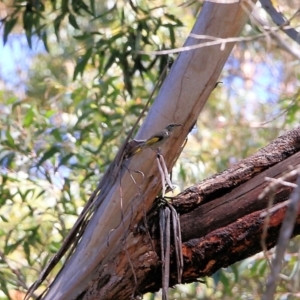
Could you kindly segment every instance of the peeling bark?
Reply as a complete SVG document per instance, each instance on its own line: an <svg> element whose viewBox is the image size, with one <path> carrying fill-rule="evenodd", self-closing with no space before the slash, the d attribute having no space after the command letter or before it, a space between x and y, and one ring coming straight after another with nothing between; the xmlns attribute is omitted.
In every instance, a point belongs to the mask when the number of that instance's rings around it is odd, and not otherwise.
<svg viewBox="0 0 300 300"><path fill-rule="evenodd" d="M216 198L227 194L234 189L263 171L267 169L289 157L300 149L300 135L299 128L297 128L281 136L276 139L267 146L263 148L249 158L243 160L232 167L201 182L201 183L188 188L172 200L172 204L180 214L193 210L197 207ZM273 173L265 176L275 177Z"/></svg>
<svg viewBox="0 0 300 300"><path fill-rule="evenodd" d="M222 267L226 267L238 261L246 258L262 250L261 240L268 201L268 197L258 200L260 194L268 184L265 180L265 177L277 178L285 174L287 170L300 166L300 155L299 148L300 127L288 132L275 140L266 147L260 150L252 156L242 161L231 168L208 179L186 190L174 199L177 211L189 211L181 216L181 224L183 239L184 270L182 282L187 283L197 281L200 277L209 276ZM106 299L113 299L109 297L121 299L148 292L154 292L161 288L161 262L159 256L160 251L159 238L157 232L157 210L153 210L148 217L149 228L154 227L154 237L151 244L148 234L139 234L133 229L134 239L130 238L123 244L127 246L127 253L123 250L115 260L110 262L107 267L111 264L117 266L118 274L113 274L107 286L99 286L99 282L105 282L105 275L99 271L89 289L90 294L85 294L84 299L96 299L95 294L101 295L104 289L106 293ZM285 214L287 200L291 192L291 187L281 186L274 194L274 206L270 215L270 220L266 242L268 249L275 246L282 221ZM177 277L174 253L176 249L172 248L171 263L170 286L177 284ZM300 211L299 212L293 235L300 234ZM187 203L188 199L196 199L193 203L193 210ZM295 183L296 175L290 181ZM136 279L135 283L132 269L133 268ZM222 182L226 188L222 190ZM130 265L127 261L130 256Z"/></svg>
<svg viewBox="0 0 300 300"><path fill-rule="evenodd" d="M192 199L207 200L199 203L194 201L195 209L181 216L181 225L183 240L184 270L182 282L195 282L200 277L209 276L222 267L226 267L238 261L248 257L262 250L261 241L265 217L267 213L268 197L258 200L259 196L269 183L265 181L265 177L277 178L283 175L289 170L294 169L300 166L300 156L299 147L300 127L288 132L275 140L266 147L260 150L252 156L242 161L231 168L200 183L194 189L189 188L175 198L177 211L186 211L187 195ZM285 186L281 186L274 193L274 205L270 214L266 244L268 249L275 247L282 221L285 215L286 207L292 188ZM145 291L157 291L160 286L160 281L156 280L151 282L145 281ZM176 284L175 260L173 256L171 271L170 285ZM300 209L293 233L293 237L300 233ZM219 191L226 177L226 192L220 197L213 198ZM296 174L288 181L295 182L297 178ZM149 278L158 277L158 274L149 274ZM239 178L239 184L236 188L237 182L235 178ZM245 178L236 174L246 174ZM229 192L227 187L231 187Z"/></svg>

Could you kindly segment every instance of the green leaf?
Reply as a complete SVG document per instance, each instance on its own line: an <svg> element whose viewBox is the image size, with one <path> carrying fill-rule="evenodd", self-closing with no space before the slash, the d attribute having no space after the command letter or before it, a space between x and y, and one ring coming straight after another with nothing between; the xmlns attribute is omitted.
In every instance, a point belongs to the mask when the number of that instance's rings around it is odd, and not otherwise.
<svg viewBox="0 0 300 300"><path fill-rule="evenodd" d="M258 271L260 276L265 276L266 274L267 269L268 271L268 265L266 260L264 259L262 260L261 260L260 264L259 262Z"/></svg>
<svg viewBox="0 0 300 300"><path fill-rule="evenodd" d="M166 17L170 20L175 22L176 24L176 26L183 26L183 25L182 21L181 21L173 15L171 14L167 14L166 12L165 17Z"/></svg>
<svg viewBox="0 0 300 300"><path fill-rule="evenodd" d="M54 115L55 115L56 111L54 110L49 109L49 110L46 111L44 116L49 119L51 117Z"/></svg>
<svg viewBox="0 0 300 300"><path fill-rule="evenodd" d="M42 40L45 48L47 52L51 52L49 51L48 40L47 33L48 32L44 31L43 32L41 35Z"/></svg>
<svg viewBox="0 0 300 300"><path fill-rule="evenodd" d="M33 109L31 106L30 108L27 112L25 116L23 121L23 125L25 128L29 127L32 123L34 115Z"/></svg>
<svg viewBox="0 0 300 300"><path fill-rule="evenodd" d="M5 245L4 250L5 255L7 255L15 250L19 245L23 244L24 238L21 239L14 243L9 245Z"/></svg>
<svg viewBox="0 0 300 300"><path fill-rule="evenodd" d="M6 299L11 299L7 286L7 281L8 280L2 279L6 277L5 276L1 271L0 276L0 289L8 298Z"/></svg>
<svg viewBox="0 0 300 300"><path fill-rule="evenodd" d="M37 199L45 193L45 191L43 189L38 195L37 194L35 198Z"/></svg>
<svg viewBox="0 0 300 300"><path fill-rule="evenodd" d="M3 215L0 215L0 217L4 222L8 223L8 219Z"/></svg>
<svg viewBox="0 0 300 300"><path fill-rule="evenodd" d="M16 154L15 151L8 151L4 150L6 151L2 151L0 157L0 164L2 167L6 167L6 168L10 167L14 159Z"/></svg>
<svg viewBox="0 0 300 300"><path fill-rule="evenodd" d="M61 142L63 141L62 136L62 131L58 128L56 128L51 131L51 135L57 140L55 141Z"/></svg>
<svg viewBox="0 0 300 300"><path fill-rule="evenodd" d="M7 145L12 148L15 148L15 144L14 140L11 135L9 130L7 130L6 133Z"/></svg>
<svg viewBox="0 0 300 300"><path fill-rule="evenodd" d="M115 61L116 59L116 55L115 51L112 51L112 52L105 66L103 71L104 73L105 74Z"/></svg>
<svg viewBox="0 0 300 300"><path fill-rule="evenodd" d="M22 202L26 202L26 198L29 197L27 198L32 199L32 195L34 194L34 189L30 189L26 190L23 194L22 192L19 188L18 190L18 195L21 197L22 201ZM28 194L32 193L31 194L31 195Z"/></svg>
<svg viewBox="0 0 300 300"><path fill-rule="evenodd" d="M55 154L60 152L60 151L59 147L55 146L54 146L49 149L49 150L45 152L43 156L38 163L36 167L37 167L41 166L44 162L55 155Z"/></svg>
<svg viewBox="0 0 300 300"><path fill-rule="evenodd" d="M5 22L4 28L3 39L3 44L5 45L7 41L9 33L10 33L17 22L18 18L16 17L17 18L12 18Z"/></svg>
<svg viewBox="0 0 300 300"><path fill-rule="evenodd" d="M237 283L239 279L239 270L237 264L234 264L230 266L230 268L232 271L234 275L234 279L235 283Z"/></svg>
<svg viewBox="0 0 300 300"><path fill-rule="evenodd" d="M39 234L38 231L40 227L40 225L36 225L38 226L34 226L25 230L29 232L29 235L27 235L27 238L30 245L33 245L37 243L35 242L37 242L41 243L41 239Z"/></svg>
<svg viewBox="0 0 300 300"><path fill-rule="evenodd" d="M72 0L71 3L73 9L75 13L80 14L80 11L81 9L90 14L93 15L91 11L90 11L88 6L81 0Z"/></svg>
<svg viewBox="0 0 300 300"><path fill-rule="evenodd" d="M91 12L94 16L96 14L95 7L95 1L94 0L90 0L90 4Z"/></svg>
<svg viewBox="0 0 300 300"><path fill-rule="evenodd" d="M74 71L73 80L75 80L78 74L83 74L85 67L88 61L91 56L93 49L91 48L90 47L82 57L80 57L79 61L76 66Z"/></svg>
<svg viewBox="0 0 300 300"><path fill-rule="evenodd" d="M23 245L24 252L29 265L31 265L31 262L30 255L31 257L30 252L30 247L28 242L26 240Z"/></svg>
<svg viewBox="0 0 300 300"><path fill-rule="evenodd" d="M175 46L175 39L174 28L171 26L169 26L170 39L171 43L171 47L174 48Z"/></svg>
<svg viewBox="0 0 300 300"><path fill-rule="evenodd" d="M220 282L223 284L226 294L231 295L232 295L232 292L230 282L227 276L227 273L225 271L221 270L220 275Z"/></svg>
<svg viewBox="0 0 300 300"><path fill-rule="evenodd" d="M8 104L13 104L19 101L19 98L15 96L12 96L10 97L6 100L7 105Z"/></svg>
<svg viewBox="0 0 300 300"><path fill-rule="evenodd" d="M60 40L59 35L59 31L61 23L63 20L65 16L65 13L63 13L54 20L54 28L56 37L58 41ZM63 3L65 2L67 1L63 1Z"/></svg>
<svg viewBox="0 0 300 300"><path fill-rule="evenodd" d="M75 35L72 37L78 40L85 40L91 37L91 34L90 33L86 33L82 35Z"/></svg>
<svg viewBox="0 0 300 300"><path fill-rule="evenodd" d="M74 15L73 14L69 14L69 16L68 16L70 24L74 27L74 28L79 30L80 28L78 24Z"/></svg>
<svg viewBox="0 0 300 300"><path fill-rule="evenodd" d="M26 38L28 43L29 47L32 48L32 30L34 22L33 17L33 13L29 12L26 10L23 15L23 24L25 31Z"/></svg>
<svg viewBox="0 0 300 300"><path fill-rule="evenodd" d="M69 153L69 154L65 156L60 160L59 167L65 165L66 165L70 158L72 158L74 154L73 153Z"/></svg>

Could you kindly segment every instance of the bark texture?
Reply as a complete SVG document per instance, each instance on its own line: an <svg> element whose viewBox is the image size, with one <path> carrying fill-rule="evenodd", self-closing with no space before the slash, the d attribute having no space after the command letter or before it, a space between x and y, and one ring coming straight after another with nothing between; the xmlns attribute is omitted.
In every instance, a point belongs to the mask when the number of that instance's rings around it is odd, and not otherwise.
<svg viewBox="0 0 300 300"><path fill-rule="evenodd" d="M76 299L127 299L142 292L158 278L160 274L159 244L155 239L151 241L149 234L143 235L138 233L137 226L145 216L146 211L151 208L156 196L161 191L161 178L157 168L153 152L146 150L126 162L114 161L112 170L118 171L105 174L101 183L101 187L93 200L93 211L89 215L88 222L83 227L84 231L74 251L45 294L42 298L47 300ZM190 36L185 44L186 50L179 55L172 67L170 73L166 79L136 138L141 139L146 138L165 127L168 123L177 123L184 124L168 140L162 150L168 169L171 169L181 151L181 147L186 137L196 121L202 109L215 85L234 44L224 42L207 47L205 38L200 40ZM243 28L256 1L254 0L223 4L205 1L192 32L197 35L204 35L213 36L219 39L238 36ZM140 173L129 173L128 170L134 170ZM126 168L114 168L125 164ZM153 278L148 274L157 276Z"/></svg>
<svg viewBox="0 0 300 300"><path fill-rule="evenodd" d="M265 177L277 178L283 175L289 170L300 166L300 127L283 135L250 157L238 163L231 168L185 190L172 201L178 212L184 212L180 218L182 227L184 264L183 282L187 283L199 280L199 277L209 276L219 269L230 265L261 251L261 238L264 227L265 218L268 213L266 209L270 197L257 198L270 182L265 182ZM123 242L124 249L115 260L111 261L106 268L112 267L117 269L120 280L110 285L111 291L107 291L106 299L116 298L121 299L151 291L157 291L161 286L161 262L159 257L160 249L158 231L158 211L154 208L147 217L149 230L153 233L152 243L147 233L142 234L133 227L131 234L134 238ZM280 186L273 194L275 204L269 214L270 218L266 243L268 249L275 246L282 221L284 217L289 196L293 188L284 186ZM93 295L102 289L112 278L99 272L89 290L82 299L96 299ZM177 281L174 248L172 248L170 286L175 285ZM300 210L299 212L293 235L300 234ZM290 182L296 182L296 175L290 178ZM193 199L193 205L188 204L189 199Z"/></svg>
<svg viewBox="0 0 300 300"><path fill-rule="evenodd" d="M177 211L189 211L180 216L183 241L184 267L183 282L193 282L204 276L209 276L222 267L226 267L238 261L248 257L262 250L261 240L265 219L268 214L270 218L266 243L268 250L276 244L278 235L292 188L280 185L270 194L261 199L257 198L270 183L265 181L265 177L277 178L282 176L289 170L299 168L300 164L300 127L288 132L275 140L270 144L250 157L242 161L225 171L203 181L193 187L186 190L176 197L173 201L176 206ZM148 280L143 283L146 291L154 291L159 290L161 274L159 269L149 273ZM177 283L175 260L173 256L171 268L171 275L170 286ZM298 215L293 234L296 235L300 233L300 209ZM190 211L192 205L187 205L188 201L187 196L194 200L194 210ZM275 204L269 213L267 207L270 200ZM297 174L288 179L294 183L297 179ZM220 193L221 188L224 181L225 192ZM197 200L201 198L202 202Z"/></svg>

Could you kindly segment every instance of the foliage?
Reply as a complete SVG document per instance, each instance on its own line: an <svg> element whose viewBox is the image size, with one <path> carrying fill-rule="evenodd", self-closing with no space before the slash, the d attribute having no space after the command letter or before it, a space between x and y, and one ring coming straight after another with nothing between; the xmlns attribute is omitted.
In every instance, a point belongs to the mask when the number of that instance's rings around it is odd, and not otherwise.
<svg viewBox="0 0 300 300"><path fill-rule="evenodd" d="M13 290L23 292L34 280L57 249L118 149L140 112L166 62L166 57L140 54L139 50L153 51L181 46L190 29L199 5L175 7L174 1L164 0L152 2L142 1L86 1L76 0L70 1L14 1L11 8L7 5L7 15L3 20L3 40L7 47L15 32L24 32L30 47L35 48L35 37L40 38L46 51L35 55L25 82L26 92L9 89L8 84L0 90L0 163L1 167L0 204L0 217L2 225L0 231L0 287L2 299L14 299ZM217 86L195 129L191 133L188 143L174 170L174 177L181 189L199 180L226 168L232 163L254 152L278 135L282 129L294 126L299 116L297 82L300 76L295 70L286 67L291 57L272 46L272 53L264 49L264 41L256 41L255 48L252 41L238 43L225 69L221 84ZM262 256L257 256L220 271L211 278L206 278L206 283L181 286L169 293L175 299L206 299L232 299L233 294L239 294L241 299L253 295L259 297L267 271L266 262ZM295 247L291 246L284 272L292 272L296 262ZM242 33L246 36L258 34L261 29L249 24ZM279 293L294 291L284 282L280 282Z"/></svg>
<svg viewBox="0 0 300 300"><path fill-rule="evenodd" d="M69 2L65 1L31 1L16 1L11 12L5 17L3 39L5 45L9 34L18 26L23 26L29 46L32 47L32 36L38 36L43 42L45 49L49 51L51 47L49 43L49 35L54 32L57 42L61 41L63 33L77 40L75 57L76 63L73 76L74 80L85 71L87 64L94 69L94 78L112 77L112 72L117 76L123 76L123 83L126 91L132 96L132 77L137 74L143 78L148 76L152 68L157 67L160 72L165 65L166 61L163 57L151 57L139 54L139 50L155 50L175 47L176 30L183 25L179 18L165 10L166 4L151 7L141 0L137 5L131 1L124 3L120 1L99 3L93 0L88 5L81 0Z"/></svg>

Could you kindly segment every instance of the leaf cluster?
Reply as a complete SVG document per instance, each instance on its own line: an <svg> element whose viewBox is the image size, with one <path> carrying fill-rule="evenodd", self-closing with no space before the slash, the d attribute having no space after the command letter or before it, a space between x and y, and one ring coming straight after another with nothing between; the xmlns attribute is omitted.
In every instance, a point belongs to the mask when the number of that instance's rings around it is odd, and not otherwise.
<svg viewBox="0 0 300 300"><path fill-rule="evenodd" d="M136 4L130 1L124 3L119 1L98 3L93 0L86 4L83 0L63 1L16 1L13 5L10 12L2 21L4 27L3 42L6 43L10 34L16 29L23 29L27 37L28 45L32 48L33 37L37 37L42 40L46 50L50 51L49 38L54 33L57 41L61 42L62 33L67 29L69 34L77 40L76 63L72 79L82 76L89 63L97 72L94 78L101 78L106 75L115 72L115 66L118 66L118 76L122 76L125 89L132 97L133 93L132 77L138 75L143 78L154 67L160 73L166 64L166 58L157 56L151 57L139 53L140 50L153 50L171 48L176 47L176 30L184 25L182 21L173 14L167 12L164 4L156 6L148 5L146 1L141 1Z"/></svg>

